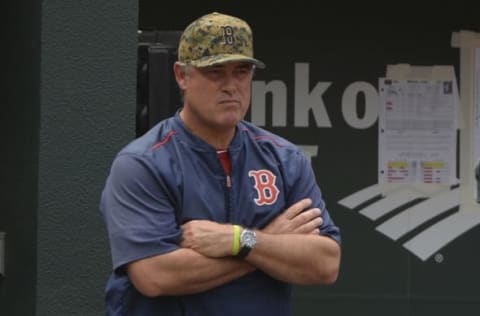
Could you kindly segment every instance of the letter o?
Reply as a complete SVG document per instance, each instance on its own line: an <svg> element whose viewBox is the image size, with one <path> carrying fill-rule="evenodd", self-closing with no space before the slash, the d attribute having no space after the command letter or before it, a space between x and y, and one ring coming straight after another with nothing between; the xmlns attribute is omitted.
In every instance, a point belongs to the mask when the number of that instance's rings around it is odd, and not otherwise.
<svg viewBox="0 0 480 316"><path fill-rule="evenodd" d="M368 82L362 82L354 82L347 86L342 96L342 113L347 124L354 128L361 129L365 129L371 127L376 121L378 117L378 94L376 88ZM357 102L359 93L363 93L365 100L365 114L359 118Z"/></svg>

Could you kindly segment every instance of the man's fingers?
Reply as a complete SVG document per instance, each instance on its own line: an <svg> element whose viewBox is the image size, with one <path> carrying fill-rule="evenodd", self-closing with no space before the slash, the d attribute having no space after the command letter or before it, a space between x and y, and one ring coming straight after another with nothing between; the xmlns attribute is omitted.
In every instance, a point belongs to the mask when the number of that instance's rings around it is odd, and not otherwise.
<svg viewBox="0 0 480 316"><path fill-rule="evenodd" d="M307 199L303 199L289 207L284 213L285 217L288 219L292 219L295 217L304 210L308 208L312 203L312 200L309 198L305 198Z"/></svg>
<svg viewBox="0 0 480 316"><path fill-rule="evenodd" d="M322 211L318 208L312 208L301 213L290 220L296 224L294 225L300 226L318 217L320 217Z"/></svg>
<svg viewBox="0 0 480 316"><path fill-rule="evenodd" d="M312 219L320 216L321 214L321 210L318 208L313 208L311 209L306 211L299 215L300 216L301 216L306 220L304 221L308 221Z"/></svg>
<svg viewBox="0 0 480 316"><path fill-rule="evenodd" d="M323 223L323 219L320 217L316 217L307 222L300 226L299 225L295 231L297 233L312 233L316 230L319 230L319 228Z"/></svg>
<svg viewBox="0 0 480 316"><path fill-rule="evenodd" d="M291 220L295 232L300 233L311 233L314 229L318 228L322 225L323 221L321 217L321 210L317 208L313 208L305 211L297 216Z"/></svg>
<svg viewBox="0 0 480 316"><path fill-rule="evenodd" d="M305 198L292 205L267 225L263 230L265 233L297 233L308 234L317 228L322 224L321 211L319 208L310 208L312 204L312 200L309 198Z"/></svg>

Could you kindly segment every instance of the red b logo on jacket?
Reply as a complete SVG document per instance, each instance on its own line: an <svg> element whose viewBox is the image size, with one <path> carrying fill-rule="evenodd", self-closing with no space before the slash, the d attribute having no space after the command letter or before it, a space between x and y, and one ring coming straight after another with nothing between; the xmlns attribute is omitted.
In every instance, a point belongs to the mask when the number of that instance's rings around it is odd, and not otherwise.
<svg viewBox="0 0 480 316"><path fill-rule="evenodd" d="M255 182L254 186L259 197L254 200L256 204L260 206L265 205L271 205L275 203L277 199L279 194L279 190L275 183L276 177L271 171L264 169L260 170L253 170L249 171L248 175L254 179Z"/></svg>

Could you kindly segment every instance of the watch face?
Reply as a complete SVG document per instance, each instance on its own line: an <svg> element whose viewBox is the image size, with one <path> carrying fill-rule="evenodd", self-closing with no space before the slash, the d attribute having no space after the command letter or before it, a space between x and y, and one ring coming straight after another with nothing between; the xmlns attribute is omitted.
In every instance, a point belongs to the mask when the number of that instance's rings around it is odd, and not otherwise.
<svg viewBox="0 0 480 316"><path fill-rule="evenodd" d="M256 233L250 230L244 230L242 234L241 242L243 246L250 247L248 248L253 248L256 244Z"/></svg>

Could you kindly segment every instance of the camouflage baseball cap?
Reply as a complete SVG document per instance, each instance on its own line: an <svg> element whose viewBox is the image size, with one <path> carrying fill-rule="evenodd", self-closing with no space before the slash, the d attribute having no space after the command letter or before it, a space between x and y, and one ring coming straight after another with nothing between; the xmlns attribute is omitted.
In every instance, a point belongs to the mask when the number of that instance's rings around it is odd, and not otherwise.
<svg viewBox="0 0 480 316"><path fill-rule="evenodd" d="M259 68L265 68L264 63L254 58L253 57L253 38L251 29L246 22L238 18L216 12L212 12L199 18L190 24L184 31L179 41L178 56L178 61L198 67L204 67L233 62L249 62L255 65Z"/></svg>

